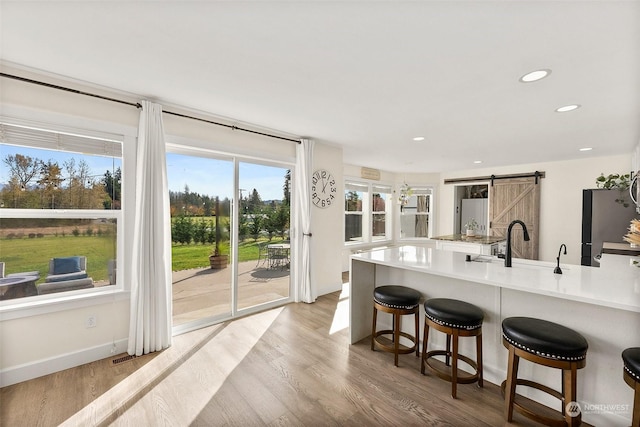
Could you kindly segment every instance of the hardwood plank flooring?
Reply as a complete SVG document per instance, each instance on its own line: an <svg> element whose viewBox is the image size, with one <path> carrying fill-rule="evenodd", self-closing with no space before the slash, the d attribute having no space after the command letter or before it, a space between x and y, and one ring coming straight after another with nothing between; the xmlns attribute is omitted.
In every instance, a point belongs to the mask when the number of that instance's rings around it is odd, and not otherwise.
<svg viewBox="0 0 640 427"><path fill-rule="evenodd" d="M485 381L483 390L474 385L459 385L457 401L450 397L450 384L434 376L420 374L420 359L412 355L401 355L398 367L393 367L393 354L370 350L370 343L367 339L354 345L348 345L348 327L330 334L337 305L345 302L337 292L319 298L315 304L292 304L175 337L173 346L164 352L140 357L115 365L107 359L0 389L0 426L106 425L123 426L157 425L178 426L314 426L318 425L337 426L532 426L536 424L515 413L513 424L507 424L503 417L503 401L498 387Z"/></svg>

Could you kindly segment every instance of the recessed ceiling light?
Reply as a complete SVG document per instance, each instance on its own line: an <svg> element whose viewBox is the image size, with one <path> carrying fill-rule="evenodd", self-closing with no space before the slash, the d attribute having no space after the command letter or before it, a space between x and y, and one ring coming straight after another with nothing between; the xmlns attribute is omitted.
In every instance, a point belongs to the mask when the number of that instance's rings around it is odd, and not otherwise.
<svg viewBox="0 0 640 427"><path fill-rule="evenodd" d="M422 141L426 138L422 136L417 136L419 137L414 137L413 140L416 141Z"/></svg>
<svg viewBox="0 0 640 427"><path fill-rule="evenodd" d="M483 162L480 160L476 160L472 163L476 164L480 164Z"/></svg>
<svg viewBox="0 0 640 427"><path fill-rule="evenodd" d="M551 73L551 70L547 69L540 69L542 70L537 70L526 74L522 76L519 80L524 83L534 82L546 77Z"/></svg>
<svg viewBox="0 0 640 427"><path fill-rule="evenodd" d="M567 112L575 110L581 107L577 104L570 104L572 105L568 105L560 107L555 110L557 112Z"/></svg>
<svg viewBox="0 0 640 427"><path fill-rule="evenodd" d="M584 152L588 151L590 151L593 149L590 147L583 147L585 148L581 148L578 150Z"/></svg>

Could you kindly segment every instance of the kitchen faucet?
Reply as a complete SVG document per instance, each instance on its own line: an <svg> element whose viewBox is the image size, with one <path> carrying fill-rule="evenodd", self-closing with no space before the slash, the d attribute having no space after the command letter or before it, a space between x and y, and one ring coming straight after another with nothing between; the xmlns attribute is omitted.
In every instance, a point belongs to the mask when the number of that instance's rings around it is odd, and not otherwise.
<svg viewBox="0 0 640 427"><path fill-rule="evenodd" d="M530 240L527 228L523 221L519 220L513 220L508 227L507 236L507 241L505 259L505 264L504 262L505 267L512 267L512 256L511 239L511 235L512 229L515 224L519 224L522 226L524 234L524 241L529 241Z"/></svg>
<svg viewBox="0 0 640 427"><path fill-rule="evenodd" d="M560 248L559 249L557 260L557 265L553 272L556 274L562 274L562 271L560 267L560 258L563 247L564 247L564 255L568 254L567 253L567 249L565 244L561 244Z"/></svg>

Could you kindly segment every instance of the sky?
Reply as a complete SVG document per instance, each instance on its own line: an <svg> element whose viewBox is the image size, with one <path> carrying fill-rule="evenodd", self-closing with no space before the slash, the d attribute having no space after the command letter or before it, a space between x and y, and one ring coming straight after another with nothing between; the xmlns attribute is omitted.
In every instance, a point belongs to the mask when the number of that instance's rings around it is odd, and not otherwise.
<svg viewBox="0 0 640 427"><path fill-rule="evenodd" d="M170 191L182 192L187 184L190 191L204 195L226 197L231 198L233 191L233 163L228 160L218 160L207 158L167 153L167 171ZM282 200L284 180L287 168L267 166L241 162L239 169L239 182L243 197L247 196L254 188L258 191L262 200ZM51 160L58 163L62 168L64 161L75 157L77 166L79 156L75 153L37 149L4 144L0 144L0 185L6 185L10 177L10 171L4 161L8 155L20 154L45 161ZM92 175L98 175L95 179L100 180L105 172L113 169L113 159L109 157L85 155L81 156L88 164ZM120 167L120 159L116 160L115 168Z"/></svg>

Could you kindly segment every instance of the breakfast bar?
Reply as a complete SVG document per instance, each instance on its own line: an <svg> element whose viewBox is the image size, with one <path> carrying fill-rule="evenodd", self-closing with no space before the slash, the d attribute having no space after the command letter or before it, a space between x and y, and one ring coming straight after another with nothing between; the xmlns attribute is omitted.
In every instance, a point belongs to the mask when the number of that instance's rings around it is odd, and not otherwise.
<svg viewBox="0 0 640 427"><path fill-rule="evenodd" d="M465 301L480 307L485 313L483 328L483 351L485 380L498 385L506 378L507 352L502 343L501 323L504 318L515 316L528 316L559 323L582 334L589 343L586 367L578 373L578 401L582 408L582 420L593 425L626 425L630 424L633 397L623 380L621 353L626 348L640 345L640 269L631 262L629 257L619 256L603 268L561 264L562 274L554 274L555 263L515 259L511 268L504 267L504 260L496 257L413 246L401 246L351 255L350 276L350 340L353 344L371 335L373 289L377 286L392 284L405 286L418 290L424 298L451 298ZM521 362L520 373L557 389L561 388L559 371ZM535 390L522 389L518 393L558 410L558 402ZM472 343L461 343L461 352L473 353ZM433 381L430 376L422 376L417 372L415 381ZM408 321L402 328L419 336ZM434 339L433 345L441 346L445 343Z"/></svg>

